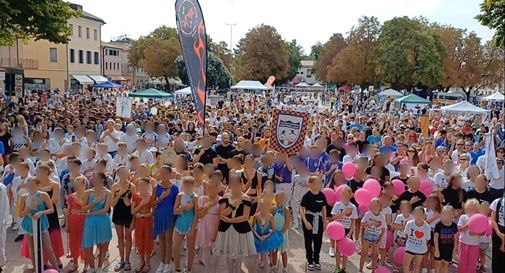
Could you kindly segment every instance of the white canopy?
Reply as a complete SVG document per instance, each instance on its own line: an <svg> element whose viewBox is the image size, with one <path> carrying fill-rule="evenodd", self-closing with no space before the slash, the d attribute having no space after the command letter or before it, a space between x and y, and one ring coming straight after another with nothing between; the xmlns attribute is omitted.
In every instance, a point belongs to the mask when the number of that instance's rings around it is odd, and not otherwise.
<svg viewBox="0 0 505 273"><path fill-rule="evenodd" d="M316 83L312 85L312 87L316 87L320 88L324 86L320 85L322 84Z"/></svg>
<svg viewBox="0 0 505 273"><path fill-rule="evenodd" d="M297 84L296 83L295 87L309 87L310 85L304 82L301 82Z"/></svg>
<svg viewBox="0 0 505 273"><path fill-rule="evenodd" d="M467 101L461 101L461 102L454 104L441 107L440 110L444 112L448 112L465 113L470 113L475 114L482 113L486 113L489 111L487 110L479 107L472 104Z"/></svg>
<svg viewBox="0 0 505 273"><path fill-rule="evenodd" d="M482 98L483 100L498 101L503 101L505 100L505 96L501 93L498 90L497 92L493 94Z"/></svg>
<svg viewBox="0 0 505 273"><path fill-rule="evenodd" d="M72 77L76 80L81 84L92 84L95 82L92 79L85 75L78 75L72 74Z"/></svg>
<svg viewBox="0 0 505 273"><path fill-rule="evenodd" d="M395 90L390 88L390 89L385 90L379 93L378 94L379 97L402 97L403 95L403 94Z"/></svg>
<svg viewBox="0 0 505 273"><path fill-rule="evenodd" d="M191 92L191 87L185 87L187 88L180 89L175 91L175 95L177 96L178 95L191 95L192 91Z"/></svg>
<svg viewBox="0 0 505 273"><path fill-rule="evenodd" d="M98 83L103 83L108 81L108 78L105 77L100 75L88 75L89 77L95 81L95 83L100 84Z"/></svg>
<svg viewBox="0 0 505 273"><path fill-rule="evenodd" d="M267 87L260 82L258 81L243 80L241 81L235 85L232 86L231 89L240 89L259 90L267 90L272 89Z"/></svg>

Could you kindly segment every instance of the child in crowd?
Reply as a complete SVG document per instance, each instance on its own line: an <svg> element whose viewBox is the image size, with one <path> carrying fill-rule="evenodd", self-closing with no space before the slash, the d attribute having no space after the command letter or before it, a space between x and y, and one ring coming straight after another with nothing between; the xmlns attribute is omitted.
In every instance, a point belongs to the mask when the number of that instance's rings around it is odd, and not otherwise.
<svg viewBox="0 0 505 273"><path fill-rule="evenodd" d="M153 240L152 236L153 220L152 210L153 206L151 182L149 178L141 178L137 183L138 194L133 195L132 208L131 212L134 216L134 232L135 244L137 248L137 252L140 257L141 263L139 267L134 271L137 273L150 271L150 266L149 259L153 249Z"/></svg>
<svg viewBox="0 0 505 273"><path fill-rule="evenodd" d="M431 230L431 238L428 243L428 254L425 258L423 263L425 264L428 270L435 270L434 249L434 239L433 232L436 225L440 220L440 215L442 207L440 200L437 194L432 194L428 196L426 202L425 213L427 218L426 221L430 226Z"/></svg>
<svg viewBox="0 0 505 273"><path fill-rule="evenodd" d="M186 272L190 273L192 268L193 260L195 252L194 242L196 236L195 231L197 223L197 217L195 208L198 203L198 197L194 192L194 178L189 176L182 177L182 189L175 200L174 211L174 215L178 215L175 222L175 229L173 245L173 254L175 265L175 272L181 272L180 260L181 258L181 245L185 237L187 240L187 252L188 250L187 259Z"/></svg>
<svg viewBox="0 0 505 273"><path fill-rule="evenodd" d="M69 245L72 262L72 266L70 270L72 272L77 270L79 263L79 259L84 257L83 252L81 246L85 216L82 212L82 205L84 201L85 188L88 180L84 176L80 176L75 178L73 182L73 188L75 192L71 194L66 197L67 204L66 217L66 227L68 234Z"/></svg>
<svg viewBox="0 0 505 273"><path fill-rule="evenodd" d="M198 225L197 242L203 263L206 269L206 272L212 273L216 273L217 269L217 256L211 255L211 249L216 239L218 226L220 217L219 214L219 204L220 196L218 196L220 185L215 179L211 179L206 185L206 191L207 195L199 197L198 204L198 215L199 221Z"/></svg>
<svg viewBox="0 0 505 273"><path fill-rule="evenodd" d="M379 198L381 205L381 213L385 219L387 228L386 231L391 229L392 219L392 211L391 207L392 201L390 195L386 194L386 190L383 190ZM387 233L385 233L379 243L380 261L380 265L385 265L388 255L388 251L386 247ZM389 181L384 184L384 189L387 189L387 191L392 191L392 185ZM371 264L366 267L370 268Z"/></svg>
<svg viewBox="0 0 505 273"><path fill-rule="evenodd" d="M414 220L408 221L405 227L404 233L406 237L405 248L405 256L403 262L403 272L421 273L422 262L424 257L428 251L428 242L431 238L431 229L429 225L425 220L426 216L424 209L421 207L416 207L413 211ZM411 265L413 261L413 269L411 270Z"/></svg>
<svg viewBox="0 0 505 273"><path fill-rule="evenodd" d="M452 261L454 248L456 244L456 234L458 231L457 225L453 222L454 218L454 212L452 206L446 205L448 206L444 206L440 215L440 221L435 225L434 234L434 245L435 251L434 255L435 263L435 273L449 273L449 266Z"/></svg>
<svg viewBox="0 0 505 273"><path fill-rule="evenodd" d="M467 273L476 272L477 268L480 250L479 246L480 242L480 236L484 234L477 234L470 231L468 225L468 221L471 216L479 212L479 201L476 199L470 199L465 202L464 207L464 214L459 218L458 225L458 229L460 233L459 240L459 246L458 273Z"/></svg>
<svg viewBox="0 0 505 273"><path fill-rule="evenodd" d="M400 212L396 217L393 224L392 225L394 239L398 247L399 246L404 246L406 237L404 232L406 223L409 221L414 219L414 218L411 213L412 209L412 208L411 204L407 201L402 201L400 205Z"/></svg>
<svg viewBox="0 0 505 273"><path fill-rule="evenodd" d="M332 220L340 222L345 228L345 233L347 237L352 238L355 223L358 218L358 212L356 206L350 202L352 194L351 188L349 186L345 186L340 193L340 201L336 203L333 207L331 212L332 216ZM340 254L338 251L335 256L336 264L336 268L335 272L340 273L345 273L346 271L348 261L348 257ZM334 242L334 249L338 249L338 242Z"/></svg>
<svg viewBox="0 0 505 273"><path fill-rule="evenodd" d="M268 258L268 254L278 248L282 244L283 238L282 234L275 229L274 217L271 213L271 207L272 209L271 201L263 199L258 203L258 211L253 218L252 226L253 226L252 232L255 236L255 244L257 253L260 254L260 262L259 267L264 269L265 273L270 273L270 267Z"/></svg>
<svg viewBox="0 0 505 273"><path fill-rule="evenodd" d="M373 198L369 206L370 210L365 213L361 221L361 228L362 248L361 252L359 268L359 272L363 272L364 265L370 249L372 253L372 271L374 271L377 265L378 255L378 244L386 234L387 225L386 222L385 217L381 212L382 206L378 198Z"/></svg>
<svg viewBox="0 0 505 273"><path fill-rule="evenodd" d="M274 218L275 230L281 233L283 238L283 241L280 247L273 251L270 255L272 267L276 270L277 266L278 252L280 252L283 266L282 273L287 273L288 262L288 258L289 240L288 232L289 226L291 222L291 215L289 210L285 204L286 202L286 194L281 191L275 193L275 197Z"/></svg>
<svg viewBox="0 0 505 273"><path fill-rule="evenodd" d="M480 236L480 241L479 245L480 251L479 265L478 270L484 272L486 271L485 267L486 261L486 252L490 245L491 241L492 243L492 239L491 235L483 234L485 235ZM491 213L490 204L489 202L485 201L484 201L480 204L479 209L479 213L484 215L490 218Z"/></svg>
<svg viewBox="0 0 505 273"><path fill-rule="evenodd" d="M303 195L300 207L300 213L303 223L303 230L307 263L307 269L310 271L317 270L321 270L320 257L321 246L322 246L323 231L326 224L326 208L327 202L324 194L320 191L322 183L320 176L310 176L308 182L309 191Z"/></svg>

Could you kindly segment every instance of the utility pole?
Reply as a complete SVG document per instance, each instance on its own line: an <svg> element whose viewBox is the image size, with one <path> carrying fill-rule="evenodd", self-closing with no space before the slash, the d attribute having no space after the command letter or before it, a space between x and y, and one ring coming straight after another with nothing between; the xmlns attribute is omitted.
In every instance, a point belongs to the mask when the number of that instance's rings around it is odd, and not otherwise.
<svg viewBox="0 0 505 273"><path fill-rule="evenodd" d="M230 49L230 53L233 54L233 39L232 41L233 35L233 27L238 24L234 23L225 23L226 25L230 27L230 45L229 43Z"/></svg>

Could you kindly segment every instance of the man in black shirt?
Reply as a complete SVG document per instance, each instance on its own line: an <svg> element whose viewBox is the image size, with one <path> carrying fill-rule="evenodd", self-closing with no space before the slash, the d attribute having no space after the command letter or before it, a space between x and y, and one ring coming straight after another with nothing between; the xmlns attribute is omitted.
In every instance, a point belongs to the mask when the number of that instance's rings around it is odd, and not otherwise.
<svg viewBox="0 0 505 273"><path fill-rule="evenodd" d="M227 165L228 159L233 157L234 156L233 152L234 148L231 144L230 141L230 137L228 133L224 132L221 136L221 144L217 146L215 150L216 150L217 156L215 160L215 164L217 164L217 168L223 173L224 178L228 181L229 169Z"/></svg>
<svg viewBox="0 0 505 273"><path fill-rule="evenodd" d="M237 138L237 142L234 150L233 151L233 156L238 155L242 155L242 158L245 158L246 155L250 153L246 152L244 148L245 144L246 141L244 137L240 136Z"/></svg>
<svg viewBox="0 0 505 273"><path fill-rule="evenodd" d="M199 162L205 165L211 163L213 163L213 160L217 157L217 153L210 147L211 145L211 140L209 136L206 136L201 140L202 146L200 149L195 150L195 154L194 159L195 162Z"/></svg>

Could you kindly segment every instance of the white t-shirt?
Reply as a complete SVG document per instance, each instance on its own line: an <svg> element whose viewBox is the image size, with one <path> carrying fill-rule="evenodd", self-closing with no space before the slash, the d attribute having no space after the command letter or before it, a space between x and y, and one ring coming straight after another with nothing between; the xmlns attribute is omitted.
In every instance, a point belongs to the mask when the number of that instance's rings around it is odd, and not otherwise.
<svg viewBox="0 0 505 273"><path fill-rule="evenodd" d="M499 172L500 176L499 177L495 179L491 179L490 184L489 182L489 187L494 189L503 190L505 186L505 168L502 167L501 171L500 169Z"/></svg>
<svg viewBox="0 0 505 273"><path fill-rule="evenodd" d="M384 208L381 210L381 214L385 217L385 220L387 215L391 215L392 217L392 211L391 207L390 208L389 206Z"/></svg>
<svg viewBox="0 0 505 273"><path fill-rule="evenodd" d="M350 229L352 224L353 219L358 219L358 214L357 209L355 205L349 202L347 205L342 202L336 202L331 211L331 215L336 215L341 213L348 209L348 208L352 210L350 214L347 214L343 217L338 220L344 227L346 229Z"/></svg>
<svg viewBox="0 0 505 273"><path fill-rule="evenodd" d="M435 184L433 185L435 186L434 189L436 191L440 191L446 188L448 184L448 177L445 176L443 171L442 171L435 174L434 179Z"/></svg>
<svg viewBox="0 0 505 273"><path fill-rule="evenodd" d="M459 241L465 244L470 245L479 245L480 241L480 236L474 236L470 235L470 232L468 228L465 232L460 232ZM458 223L458 227L464 226L468 223L469 217L467 214L463 214L459 219Z"/></svg>
<svg viewBox="0 0 505 273"><path fill-rule="evenodd" d="M471 179L465 178L463 184L462 183L462 188L467 192L471 190L475 189L475 183L470 180Z"/></svg>
<svg viewBox="0 0 505 273"><path fill-rule="evenodd" d="M428 250L427 246L428 242L431 238L431 229L429 225L425 222L423 222L422 226L418 226L415 222L415 220L411 220L407 222L405 228L404 233L407 237L405 245L405 250L417 254L425 254Z"/></svg>
<svg viewBox="0 0 505 273"><path fill-rule="evenodd" d="M394 221L394 224L398 224L404 226L405 226L407 222L414 219L415 218L411 215L410 215L407 217L402 214L398 214L400 215L397 215ZM394 236L395 237L400 237L404 238L405 236L404 230L396 230Z"/></svg>
<svg viewBox="0 0 505 273"><path fill-rule="evenodd" d="M427 208L423 209L425 210L426 219L429 219L435 216L436 212L431 210L432 209ZM439 216L438 218L434 220L429 224L432 230L434 230L435 226L440 220Z"/></svg>
<svg viewBox="0 0 505 273"><path fill-rule="evenodd" d="M127 147L128 153L131 154L136 151L136 142L139 138L140 137L136 134L130 135L126 133L121 136L120 141L126 143Z"/></svg>
<svg viewBox="0 0 505 273"><path fill-rule="evenodd" d="M493 201L490 206L491 210L496 212L498 215L498 220L497 222L499 226L505 227L505 198L498 198ZM501 202L500 211L497 211L498 206L498 202Z"/></svg>
<svg viewBox="0 0 505 273"><path fill-rule="evenodd" d="M366 228L365 229L365 233L373 234L379 236L380 236L381 232L386 230L387 226L385 218L383 214L381 213L378 215L373 214L371 211L367 211L363 217L361 221L362 224L365 224L374 221L375 225L370 226Z"/></svg>
<svg viewBox="0 0 505 273"><path fill-rule="evenodd" d="M110 136L108 135L103 139L103 143L105 143L106 144L108 148L107 151L110 152L114 152L118 150L118 143L121 137L121 132L114 130L111 134L114 138L118 139L118 142L114 142ZM103 137L106 132L105 133L105 130L102 134Z"/></svg>
<svg viewBox="0 0 505 273"><path fill-rule="evenodd" d="M140 150L135 151L134 154L135 156L139 157L141 164L148 164L148 165L152 164L156 162L154 157L151 151L145 149L142 151L138 151Z"/></svg>

